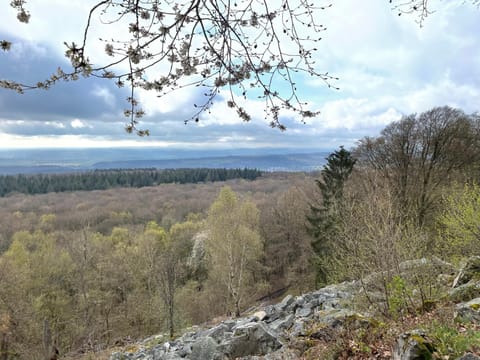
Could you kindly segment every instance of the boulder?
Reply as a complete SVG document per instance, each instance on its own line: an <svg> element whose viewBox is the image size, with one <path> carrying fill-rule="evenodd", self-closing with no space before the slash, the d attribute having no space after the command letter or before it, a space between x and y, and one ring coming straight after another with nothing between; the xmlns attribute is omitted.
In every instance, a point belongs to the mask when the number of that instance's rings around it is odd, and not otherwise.
<svg viewBox="0 0 480 360"><path fill-rule="evenodd" d="M424 331L419 329L408 332L406 332L400 335L394 347L392 357L393 360L425 360L432 359L435 348L432 340L429 339Z"/></svg>
<svg viewBox="0 0 480 360"><path fill-rule="evenodd" d="M252 316L258 321L263 321L267 316L267 312L262 310L255 312Z"/></svg>
<svg viewBox="0 0 480 360"><path fill-rule="evenodd" d="M309 317L313 314L313 310L312 308L308 303L307 306L299 308L298 307L295 313L297 317Z"/></svg>
<svg viewBox="0 0 480 360"><path fill-rule="evenodd" d="M291 308L295 302L295 300L293 296L291 295L287 295L279 304L275 305L276 310L280 312L284 312Z"/></svg>
<svg viewBox="0 0 480 360"><path fill-rule="evenodd" d="M455 317L455 321L463 323L473 323L480 324L480 297L471 300L465 303L457 304L456 308Z"/></svg>
<svg viewBox="0 0 480 360"><path fill-rule="evenodd" d="M191 355L190 353L189 359L194 360L208 360L221 359L220 355L217 352L218 343L211 337L207 336L202 338L201 338L195 342L192 346Z"/></svg>
<svg viewBox="0 0 480 360"><path fill-rule="evenodd" d="M454 274L456 271L455 267L451 264L442 260L435 256L430 257L432 258L424 258L412 260L408 260L403 262L399 264L399 269L401 273L407 273L412 271L425 270L433 270L436 275L441 274Z"/></svg>
<svg viewBox="0 0 480 360"><path fill-rule="evenodd" d="M270 329L278 333L284 330L288 330L293 324L294 318L294 314L290 314L285 317L281 318L279 318L271 323L269 325Z"/></svg>
<svg viewBox="0 0 480 360"><path fill-rule="evenodd" d="M217 342L219 343L225 335L226 332L230 332L233 326L232 324L227 324L222 322L218 325L212 328L202 332L199 335L199 337L209 337L213 339Z"/></svg>
<svg viewBox="0 0 480 360"><path fill-rule="evenodd" d="M263 320L268 323L269 323L274 321L278 319L282 313L280 313L277 309L275 305L269 305L265 307L264 310L266 314L266 318Z"/></svg>
<svg viewBox="0 0 480 360"><path fill-rule="evenodd" d="M480 297L480 281L471 280L464 284L457 286L449 291L448 295L450 300L457 302L465 302L475 298Z"/></svg>
<svg viewBox="0 0 480 360"><path fill-rule="evenodd" d="M240 360L297 360L301 357L300 356L295 350L284 347L283 347L278 350L268 354L260 356L250 356L239 358L237 359Z"/></svg>
<svg viewBox="0 0 480 360"><path fill-rule="evenodd" d="M474 256L469 258L463 266L459 273L455 279L453 284L453 288L454 288L467 283L473 280L480 280L480 256Z"/></svg>
<svg viewBox="0 0 480 360"><path fill-rule="evenodd" d="M270 331L264 323L260 322L254 322L234 328L233 336L225 339L220 346L221 352L229 358L234 358L257 355L264 355L279 349L282 345L275 335Z"/></svg>

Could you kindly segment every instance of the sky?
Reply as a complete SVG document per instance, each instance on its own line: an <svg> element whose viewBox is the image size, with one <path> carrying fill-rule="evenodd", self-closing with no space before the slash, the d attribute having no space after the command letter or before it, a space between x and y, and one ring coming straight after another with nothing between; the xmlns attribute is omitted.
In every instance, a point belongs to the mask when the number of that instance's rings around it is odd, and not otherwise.
<svg viewBox="0 0 480 360"><path fill-rule="evenodd" d="M0 88L0 149L15 148L111 147L148 146L189 149L277 149L296 151L330 150L341 145L349 147L365 136L376 136L387 125L405 115L426 111L436 106L450 105L471 114L480 110L480 9L460 1L429 1L434 11L420 28L414 16L406 15L398 16L386 0L335 0L332 7L322 12L321 23L327 27L315 57L318 72L328 72L340 79L334 83L340 90L329 89L320 79L301 77L297 79L301 94L312 110L319 110L320 114L304 123L292 116L280 119L288 128L284 132L270 128L263 117L262 103L250 98L244 105L253 115L251 122L243 123L221 98L216 101L209 114L204 114L199 123L184 124L184 120L196 110L191 106L198 98L198 89L187 88L166 99L158 99L154 93L142 92L139 97L146 114L139 127L150 129L151 136L142 138L125 133L123 112L128 94L125 89L119 89L110 81L92 78L59 84L47 91L35 90L20 94ZM68 69L64 42L80 42L83 28L91 0L44 0L27 4L32 16L29 25L16 22L16 12L8 6L11 0L0 0L0 38L14 42L11 51L0 53L0 78L33 83L48 77L59 65ZM118 30L111 25L105 38ZM104 50L98 48L99 58Z"/></svg>

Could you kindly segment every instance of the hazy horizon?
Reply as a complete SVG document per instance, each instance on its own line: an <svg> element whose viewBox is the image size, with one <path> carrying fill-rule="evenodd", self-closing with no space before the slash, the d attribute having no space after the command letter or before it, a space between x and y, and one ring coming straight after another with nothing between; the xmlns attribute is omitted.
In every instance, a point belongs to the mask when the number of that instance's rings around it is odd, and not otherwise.
<svg viewBox="0 0 480 360"><path fill-rule="evenodd" d="M333 150L317 151L319 150L303 151L299 149L241 149L203 150L148 148L135 147L133 148L92 148L80 149L76 148L64 149L55 148L51 149L18 149L12 150L0 149L0 175L46 173L77 171L85 171L99 169L126 168L192 168L196 167L241 168L247 167L270 171L280 170L285 171L310 171L315 170L322 166L326 157Z"/></svg>

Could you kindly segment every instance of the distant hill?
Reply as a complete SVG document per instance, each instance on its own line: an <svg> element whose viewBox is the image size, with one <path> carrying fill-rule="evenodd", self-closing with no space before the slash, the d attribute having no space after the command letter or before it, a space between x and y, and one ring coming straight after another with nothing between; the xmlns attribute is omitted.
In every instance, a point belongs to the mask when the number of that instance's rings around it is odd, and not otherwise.
<svg viewBox="0 0 480 360"><path fill-rule="evenodd" d="M215 157L176 159L150 160L120 161L116 161L100 162L93 164L93 168L98 169L125 168L157 168L161 169L174 168L246 168L257 169L265 171L311 171L319 169L325 162L326 153L314 153L310 154L295 154L273 155L256 155Z"/></svg>
<svg viewBox="0 0 480 360"><path fill-rule="evenodd" d="M312 171L320 169L325 163L328 152L320 152L301 154L269 154L261 155L253 154L220 156L209 153L201 154L190 152L179 153L177 158L172 152L166 153L160 150L118 149L103 149L71 150L64 151L60 150L36 150L4 151L0 152L0 175L69 173L94 170L155 168L160 169L201 168L224 168L228 169L247 168L265 171Z"/></svg>

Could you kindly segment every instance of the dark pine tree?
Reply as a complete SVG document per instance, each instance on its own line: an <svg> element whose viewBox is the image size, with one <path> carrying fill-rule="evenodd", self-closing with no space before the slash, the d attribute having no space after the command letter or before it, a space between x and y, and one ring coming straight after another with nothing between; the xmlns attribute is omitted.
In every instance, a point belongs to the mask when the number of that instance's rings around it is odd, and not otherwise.
<svg viewBox="0 0 480 360"><path fill-rule="evenodd" d="M332 153L326 158L327 162L324 166L321 172L321 178L316 183L321 192L322 198L320 204L310 204L311 213L307 216L307 223L308 229L313 238L312 243L312 247L316 256L317 285L321 285L326 283L328 270L322 263L321 259L327 257L331 251L332 243L338 231L338 220L341 215L341 206L343 198L343 191L345 183L351 173L356 162L349 151L345 150L341 145L340 148Z"/></svg>

